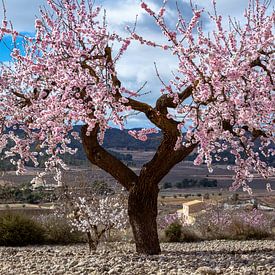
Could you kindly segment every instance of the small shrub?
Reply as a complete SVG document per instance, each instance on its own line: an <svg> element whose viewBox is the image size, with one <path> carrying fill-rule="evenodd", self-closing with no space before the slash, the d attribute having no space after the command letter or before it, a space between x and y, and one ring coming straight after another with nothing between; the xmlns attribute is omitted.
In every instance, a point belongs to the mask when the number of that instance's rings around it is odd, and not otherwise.
<svg viewBox="0 0 275 275"><path fill-rule="evenodd" d="M239 194L237 193L235 193L230 196L230 200L234 202L235 203L237 203L239 199Z"/></svg>
<svg viewBox="0 0 275 275"><path fill-rule="evenodd" d="M195 242L200 240L200 239L197 234L196 234L194 229L193 226L189 226L187 225L182 227L181 238L181 242Z"/></svg>
<svg viewBox="0 0 275 275"><path fill-rule="evenodd" d="M203 196L203 197L205 200L209 200L210 198L210 194L209 193L205 193Z"/></svg>
<svg viewBox="0 0 275 275"><path fill-rule="evenodd" d="M163 185L163 189L167 189L172 188L172 183L170 182L165 182Z"/></svg>
<svg viewBox="0 0 275 275"><path fill-rule="evenodd" d="M177 213L173 214L169 214L158 218L158 227L160 230L159 234L161 242L192 242L201 240L196 231L196 229L193 225L189 225L184 222L185 221L180 218L179 218Z"/></svg>
<svg viewBox="0 0 275 275"><path fill-rule="evenodd" d="M40 244L44 243L45 239L45 231L38 223L26 216L13 213L4 213L0 218L0 245L5 246L22 246L29 245Z"/></svg>
<svg viewBox="0 0 275 275"><path fill-rule="evenodd" d="M173 195L174 198L177 198L177 195Z"/></svg>
<svg viewBox="0 0 275 275"><path fill-rule="evenodd" d="M175 222L171 224L165 229L165 236L167 241L170 242L179 242L181 241L182 231L182 225L179 223Z"/></svg>
<svg viewBox="0 0 275 275"><path fill-rule="evenodd" d="M39 222L44 229L45 230L45 234L46 242L49 244L63 244L61 245L69 244L85 242L86 240L84 233L80 232L76 230L73 230L73 228L69 221L65 218L52 215L49 215L45 216L40 216L38 219Z"/></svg>

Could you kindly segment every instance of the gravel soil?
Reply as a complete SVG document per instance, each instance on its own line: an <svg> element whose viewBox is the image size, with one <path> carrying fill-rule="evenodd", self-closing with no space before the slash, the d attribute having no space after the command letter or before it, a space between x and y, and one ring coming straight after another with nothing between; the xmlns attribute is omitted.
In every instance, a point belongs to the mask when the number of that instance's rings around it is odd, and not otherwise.
<svg viewBox="0 0 275 275"><path fill-rule="evenodd" d="M102 245L97 252L89 253L86 245L59 246L15 247L0 247L0 274L3 275L55 274L53 275L64 274L87 274L106 275L110 274L117 275L143 275L156 274L160 275L209 274L242 274L246 275L253 274L258 274L275 275L275 241L267 240L263 241L212 241L193 243L178 243L162 244L162 254L157 256L151 256L139 255L134 252L134 245L128 244L113 243L106 245Z"/></svg>

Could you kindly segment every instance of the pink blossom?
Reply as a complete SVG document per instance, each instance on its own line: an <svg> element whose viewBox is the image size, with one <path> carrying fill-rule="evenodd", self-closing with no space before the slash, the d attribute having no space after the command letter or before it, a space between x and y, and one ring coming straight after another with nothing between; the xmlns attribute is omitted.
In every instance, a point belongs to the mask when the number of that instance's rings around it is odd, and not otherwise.
<svg viewBox="0 0 275 275"><path fill-rule="evenodd" d="M267 180L274 174L274 168L267 165L263 159L274 155L274 67L274 12L266 13L267 7L258 0L253 1L254 5L249 5L244 18L244 25L231 27L228 31L225 27L224 18L217 13L211 15L202 10L194 10L192 20L188 23L184 20L183 15L179 13L178 23L175 28L170 27L163 18L165 7L156 14L144 0L140 5L155 22L167 42L161 44L136 32L130 31L130 37L122 37L116 33L111 33L108 27L102 24L99 7L85 5L85 1L57 1L47 0L50 11L41 11L41 18L36 20L34 24L36 29L35 37L23 37L25 43L22 51L14 47L12 51L13 64L9 67L2 64L0 72L0 151L16 165L19 173L23 173L25 163L31 160L37 164L37 157L33 148L38 143L47 159L46 164L46 171L57 172L56 178L59 182L61 177L60 169L64 164L60 155L74 152L68 139L68 134L76 123L87 124L87 135L91 135L93 130L98 126L98 142L103 142L105 132L112 123L123 129L125 125L125 119L131 110L143 112L156 127L139 131L133 130L128 133L141 141L146 141L149 134L156 133L158 128L168 133L176 131L173 147L177 150L186 149L196 144L199 155L194 163L198 166L204 159L210 172L212 168L212 158L220 159L220 155L227 149L235 159L235 164L230 169L234 172L232 189L242 188L251 193L249 184L256 173ZM178 59L178 65L170 79L160 91L162 95L167 97L168 108L148 104L139 99L139 91L133 91L128 88L118 79L117 64L131 45L132 40L149 47L163 49ZM8 25L5 18L0 31L0 40L5 35L11 35L15 41L19 34ZM204 32L199 23L204 14L216 27L211 33ZM170 106L179 116L167 116ZM18 136L13 126L20 128L24 135ZM260 142L259 151L255 149L256 139ZM71 138L80 138L72 134ZM7 147L12 141L13 147Z"/></svg>

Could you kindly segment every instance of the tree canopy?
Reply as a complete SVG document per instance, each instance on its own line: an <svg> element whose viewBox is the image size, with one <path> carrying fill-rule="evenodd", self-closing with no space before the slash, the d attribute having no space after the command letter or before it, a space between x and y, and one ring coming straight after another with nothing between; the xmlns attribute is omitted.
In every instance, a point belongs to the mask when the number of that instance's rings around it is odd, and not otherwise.
<svg viewBox="0 0 275 275"><path fill-rule="evenodd" d="M49 169L62 164L59 155L67 152L74 153L67 134L75 123L80 122L87 125L87 136L97 128L99 141L103 142L104 134L111 121L123 129L125 112L136 110L144 113L156 128L130 133L138 139L145 140L147 134L160 129L165 132L172 132L178 137L174 148L198 146L198 156L194 162L196 166L205 161L208 165L211 172L212 152L220 153L229 147L236 160L234 187L239 186L252 176L251 170L256 171L266 178L272 172L252 149L254 140L259 137L261 141L261 154L270 155L271 149L263 150L273 141L274 97L273 89L274 65L274 37L272 33L274 14L266 16L266 5L261 5L259 1L251 1L244 15L246 22L242 27L231 19L229 31L223 27L223 18L216 13L209 16L217 28L210 34L205 34L199 23L203 10L193 8L193 17L190 22L186 22L179 11L177 27L171 31L165 21L165 5L156 13L143 1L140 6L153 18L167 39L167 45L158 45L155 41L146 40L129 28L129 36L125 38L109 32L104 20L100 16L100 8L93 5L93 1L64 0L57 2L48 0L51 11L41 10L41 18L35 21L35 37L24 36L24 52L15 47L12 52L13 62L12 66L1 66L1 145L2 151L10 139L14 144L6 156L21 155L17 162L18 172L24 172L24 162L30 159L35 163L38 152L30 150L31 144L38 141L47 151ZM136 99L139 93L127 89L117 77L116 64L134 39L151 47L160 47L178 57L178 68L169 84L164 86L154 107ZM2 22L1 35L11 34L15 41L20 34L9 27L6 19ZM13 129L19 127L25 134L23 139L12 133ZM177 114L183 114L183 118L179 120L170 113L168 108L174 108ZM119 48L115 53L111 47L114 42ZM183 141L182 131L187 132Z"/></svg>

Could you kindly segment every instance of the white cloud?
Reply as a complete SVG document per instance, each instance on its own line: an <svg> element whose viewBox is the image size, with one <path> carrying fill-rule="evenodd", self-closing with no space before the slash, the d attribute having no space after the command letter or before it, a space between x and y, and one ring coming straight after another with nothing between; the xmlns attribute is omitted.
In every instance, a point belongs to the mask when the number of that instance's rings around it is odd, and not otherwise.
<svg viewBox="0 0 275 275"><path fill-rule="evenodd" d="M107 15L107 22L112 26L121 26L129 22L133 22L135 21L135 17L138 16L139 20L139 21L144 19L144 15L145 13L140 7L139 1L127 0L123 0L125 1L114 1L116 2L109 1L105 1L103 7L106 11ZM98 3L99 1L95 2Z"/></svg>
<svg viewBox="0 0 275 275"><path fill-rule="evenodd" d="M15 29L21 32L32 32L34 29L34 24L35 16L39 16L39 7L45 5L45 0L5 0L5 4L7 11L7 19L12 21L14 29ZM0 16L1 21L3 18L2 6L0 6L1 13Z"/></svg>
<svg viewBox="0 0 275 275"><path fill-rule="evenodd" d="M216 0L217 12L221 15L226 19L230 16L232 18L236 17L235 18L241 22L243 22L243 17L244 11L248 6L250 0ZM204 8L205 8L205 10L210 12L213 13L213 6L212 4L213 0L193 0L193 3L197 4ZM271 4L268 9L268 12L271 12L273 8ZM184 0L184 1L189 3L191 1L189 0ZM261 3L265 2L263 1L265 0L260 0Z"/></svg>
<svg viewBox="0 0 275 275"><path fill-rule="evenodd" d="M216 1L217 5L217 9L219 14L224 15L238 16L242 14L244 10L248 5L248 0L218 0ZM193 0L192 2L204 8L208 11L212 12L213 10L213 6L212 4L213 0ZM183 1L188 3L191 1L187 0Z"/></svg>

